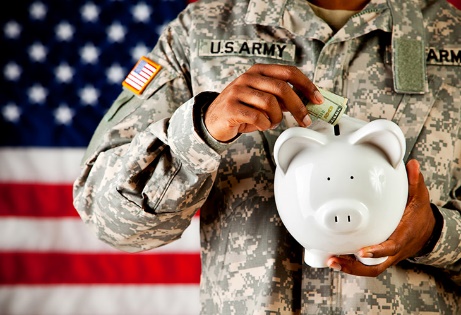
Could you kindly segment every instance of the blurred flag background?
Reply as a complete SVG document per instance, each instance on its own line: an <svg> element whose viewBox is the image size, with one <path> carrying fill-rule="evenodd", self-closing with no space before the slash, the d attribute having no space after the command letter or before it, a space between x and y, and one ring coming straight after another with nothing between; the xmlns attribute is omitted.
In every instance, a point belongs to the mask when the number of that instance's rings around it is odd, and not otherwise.
<svg viewBox="0 0 461 315"><path fill-rule="evenodd" d="M139 254L127 254L114 249L100 241L87 229L72 206L72 183L78 175L80 160L98 122L121 90L121 82L139 58L154 46L164 25L176 16L187 4L187 0L93 0L71 1L35 0L31 1L17 0L7 9L0 10L0 271L0 315L26 314L43 315L123 314L194 315L199 314L199 295L198 288L200 271L198 218L195 218L181 240L161 248ZM460 8L461 0L450 0Z"/></svg>
<svg viewBox="0 0 461 315"><path fill-rule="evenodd" d="M187 4L187 0L104 0L62 1L45 0L29 1L17 0L8 10L0 9L0 266L0 315L25 314L63 315L68 314L124 314L195 315L199 313L199 294L198 289L200 270L198 218L194 219L182 240L167 246L140 254L129 254L116 250L96 239L80 219L72 204L72 184L78 175L80 162L87 144L100 119L121 90L121 83L140 56L145 55L155 44L164 25L176 16Z"/></svg>

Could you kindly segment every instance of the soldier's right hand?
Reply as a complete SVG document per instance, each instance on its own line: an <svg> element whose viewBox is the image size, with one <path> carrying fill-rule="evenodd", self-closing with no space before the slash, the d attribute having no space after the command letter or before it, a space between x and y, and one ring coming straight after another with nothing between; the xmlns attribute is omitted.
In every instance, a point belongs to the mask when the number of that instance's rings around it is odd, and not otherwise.
<svg viewBox="0 0 461 315"><path fill-rule="evenodd" d="M246 72L230 83L210 105L205 113L204 122L209 133L218 141L226 142L234 138L240 133L246 133L258 130L263 131L278 126L283 117L283 111L289 111L293 116L300 126L306 127L312 123L305 106L292 87L294 87L315 104L321 104L324 99L314 84L297 68L293 66L268 64L255 64Z"/></svg>

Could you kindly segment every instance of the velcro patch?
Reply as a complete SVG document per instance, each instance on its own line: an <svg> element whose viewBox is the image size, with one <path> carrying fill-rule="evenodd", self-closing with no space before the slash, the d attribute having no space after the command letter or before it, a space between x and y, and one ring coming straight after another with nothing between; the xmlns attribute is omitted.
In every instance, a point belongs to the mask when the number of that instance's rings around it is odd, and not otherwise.
<svg viewBox="0 0 461 315"><path fill-rule="evenodd" d="M130 90L135 94L140 95L160 70L161 66L154 62L143 56L140 59L133 68L122 83L123 86Z"/></svg>
<svg viewBox="0 0 461 315"><path fill-rule="evenodd" d="M267 58L279 60L289 61L293 62L295 59L295 45L285 43L269 42L253 40L215 40L201 39L199 45L199 50L198 52L200 57L236 56L257 57Z"/></svg>

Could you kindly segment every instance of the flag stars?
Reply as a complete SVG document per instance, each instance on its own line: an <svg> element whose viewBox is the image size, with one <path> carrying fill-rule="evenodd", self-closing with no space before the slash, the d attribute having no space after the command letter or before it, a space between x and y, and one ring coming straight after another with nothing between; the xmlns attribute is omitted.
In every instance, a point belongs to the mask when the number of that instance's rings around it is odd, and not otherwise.
<svg viewBox="0 0 461 315"><path fill-rule="evenodd" d="M88 3L81 7L81 15L83 20L89 22L96 22L98 19L100 11L98 7L93 3Z"/></svg>
<svg viewBox="0 0 461 315"><path fill-rule="evenodd" d="M92 86L87 86L80 90L80 96L81 102L85 105L96 105L97 99L98 101L99 94L98 90Z"/></svg>
<svg viewBox="0 0 461 315"><path fill-rule="evenodd" d="M81 57L85 63L91 64L95 64L97 61L99 57L99 51L97 47L90 43L88 43L82 48L80 53Z"/></svg>
<svg viewBox="0 0 461 315"><path fill-rule="evenodd" d="M116 22L109 26L107 32L109 39L113 42L119 42L123 41L124 38L126 33L125 28L120 23Z"/></svg>
<svg viewBox="0 0 461 315"><path fill-rule="evenodd" d="M34 43L29 49L29 55L31 60L34 61L38 62L42 62L45 60L47 53L47 49L43 44L39 43Z"/></svg>
<svg viewBox="0 0 461 315"><path fill-rule="evenodd" d="M62 22L58 24L56 28L56 35L58 39L59 40L64 42L65 41L70 41L72 38L74 33L74 29L72 25L66 22Z"/></svg>
<svg viewBox="0 0 461 315"><path fill-rule="evenodd" d="M145 45L143 43L139 43L130 51L132 59L132 60L136 62L139 58L148 54L149 52L149 48Z"/></svg>
<svg viewBox="0 0 461 315"><path fill-rule="evenodd" d="M114 64L107 69L106 74L108 82L113 84L117 84L121 82L124 78L126 74L126 71L119 65L118 64Z"/></svg>
<svg viewBox="0 0 461 315"><path fill-rule="evenodd" d="M28 91L28 95L31 103L43 104L46 98L48 93L46 89L42 86L38 84L34 84Z"/></svg>
<svg viewBox="0 0 461 315"><path fill-rule="evenodd" d="M11 62L7 64L4 69L4 77L8 80L12 81L16 81L20 78L22 71L21 67L15 63L13 62Z"/></svg>
<svg viewBox="0 0 461 315"><path fill-rule="evenodd" d="M4 33L6 37L11 39L15 39L19 38L19 36L22 30L21 25L19 24L15 21L10 21L6 23L4 27Z"/></svg>
<svg viewBox="0 0 461 315"><path fill-rule="evenodd" d="M72 80L74 73L74 71L72 67L71 67L66 63L62 63L56 68L55 73L55 74L57 81L59 81L63 83L68 83Z"/></svg>
<svg viewBox="0 0 461 315"><path fill-rule="evenodd" d="M151 13L151 8L144 3L138 3L138 4L134 6L132 10L132 14L134 18L135 21L140 22L146 23L147 22L150 20Z"/></svg>
<svg viewBox="0 0 461 315"><path fill-rule="evenodd" d="M46 15L47 11L47 9L45 5L43 3L39 2L35 2L33 3L32 3L29 9L29 11L31 18L38 20L43 20Z"/></svg>
<svg viewBox="0 0 461 315"><path fill-rule="evenodd" d="M2 114L5 120L10 122L17 123L19 120L21 114L21 110L20 109L16 104L10 103L9 102L2 110Z"/></svg>
<svg viewBox="0 0 461 315"><path fill-rule="evenodd" d="M67 125L71 123L73 118L75 114L73 110L68 106L65 104L61 104L54 112L55 120L58 124Z"/></svg>
<svg viewBox="0 0 461 315"><path fill-rule="evenodd" d="M162 24L156 27L156 33L160 36L163 32L167 26L168 23L163 23L165 24Z"/></svg>

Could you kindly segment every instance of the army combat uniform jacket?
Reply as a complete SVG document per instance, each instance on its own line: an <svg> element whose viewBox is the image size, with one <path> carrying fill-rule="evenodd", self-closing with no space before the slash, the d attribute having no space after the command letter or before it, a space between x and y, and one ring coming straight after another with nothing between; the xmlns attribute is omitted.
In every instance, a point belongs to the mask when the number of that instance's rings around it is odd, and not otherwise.
<svg viewBox="0 0 461 315"><path fill-rule="evenodd" d="M189 5L164 31L153 51L146 56L158 71L146 87L125 89L109 110L95 133L87 151L81 173L74 186L75 208L100 238L118 248L132 252L151 249L179 239L199 208L202 270L201 285L202 314L461 314L461 135L460 131L461 93L461 14L445 1L405 0L372 0L360 13L353 15L336 34L326 23L315 15L305 0L203 0ZM377 278L352 276L325 268L312 268L303 263L303 249L288 233L277 214L273 190L274 168L272 151L275 140L283 130L297 124L288 112L277 129L240 135L230 143L217 143L207 132L202 123L202 110L226 86L256 63L276 63L296 66L318 86L349 98L347 115L368 121L383 118L396 122L404 131L407 142L406 160L414 158L419 161L433 203L444 218L439 240L428 254L391 266Z"/></svg>

